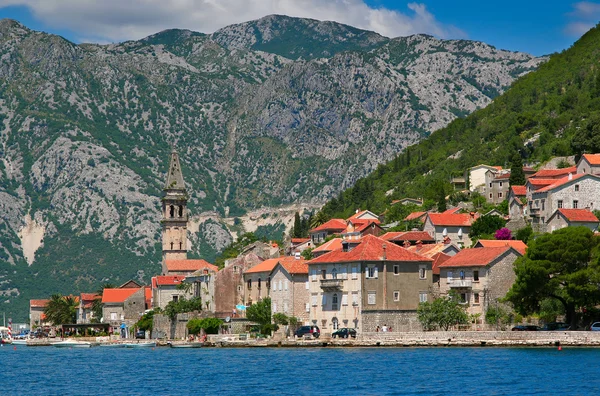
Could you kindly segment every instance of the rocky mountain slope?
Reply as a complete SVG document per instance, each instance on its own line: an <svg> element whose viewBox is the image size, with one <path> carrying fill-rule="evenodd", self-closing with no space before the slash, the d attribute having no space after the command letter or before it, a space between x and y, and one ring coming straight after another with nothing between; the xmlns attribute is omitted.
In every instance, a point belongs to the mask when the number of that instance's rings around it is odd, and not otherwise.
<svg viewBox="0 0 600 396"><path fill-rule="evenodd" d="M136 276L146 283L159 269L159 201L169 152L173 146L179 150L194 218L190 237L195 255L211 260L249 220L259 233L280 233L298 208L313 208L436 129L487 104L519 76L534 69L543 61L525 54L499 50L477 41L445 41L422 35L390 39L341 24L270 15L259 20L224 28L211 35L182 30L167 30L141 40L109 45L74 44L60 37L30 30L14 20L0 20L0 249L0 299L22 310L27 299L55 292L88 290L107 280L117 283Z"/></svg>

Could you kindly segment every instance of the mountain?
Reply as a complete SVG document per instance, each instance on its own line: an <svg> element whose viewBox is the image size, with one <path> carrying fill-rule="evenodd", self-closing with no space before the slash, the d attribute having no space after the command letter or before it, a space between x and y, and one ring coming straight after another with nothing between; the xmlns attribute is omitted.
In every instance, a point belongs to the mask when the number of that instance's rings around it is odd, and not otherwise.
<svg viewBox="0 0 600 396"><path fill-rule="evenodd" d="M577 158L583 153L600 153L600 50L600 28L596 27L584 35L570 48L559 54L555 54L537 70L518 79L508 91L493 100L490 105L464 118L456 120L410 148L366 177L357 181L355 186L346 190L330 201L323 207L323 217L342 217L353 212L358 207L367 207L379 213L391 208L390 201L407 196L438 200L440 189L444 188L447 195L451 190L449 179L453 176L462 176L465 169L481 163L510 167L511 157L518 152L525 162L530 164L543 163L555 156L573 156Z"/></svg>
<svg viewBox="0 0 600 396"><path fill-rule="evenodd" d="M212 260L242 229L271 237L280 235L298 210L315 208L407 147L452 121L486 106L518 78L545 61L526 54L499 50L480 42L439 40L425 34L391 39L346 25L270 15L259 20L227 27L209 35L183 30L167 30L140 40L108 45L74 44L61 37L31 30L13 20L0 20L0 210L0 300L8 303L14 317L23 317L28 298L40 298L55 292L65 293L94 290L103 281L118 283L134 277L145 283L160 270L160 199L170 150L177 147L190 198L189 204L193 217L190 223L191 256Z"/></svg>

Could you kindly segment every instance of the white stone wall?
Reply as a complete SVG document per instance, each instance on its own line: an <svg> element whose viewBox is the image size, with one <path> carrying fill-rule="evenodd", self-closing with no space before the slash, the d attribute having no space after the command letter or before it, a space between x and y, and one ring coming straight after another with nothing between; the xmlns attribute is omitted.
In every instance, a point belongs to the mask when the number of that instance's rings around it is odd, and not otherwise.
<svg viewBox="0 0 600 396"><path fill-rule="evenodd" d="M270 291L271 301L272 313L283 313L289 316L293 316L299 319L301 323L307 323L309 320L309 313L306 309L306 304L309 303L309 289L307 289L308 276L301 274L289 274L287 271L283 270L281 266L277 266L271 274L271 293Z"/></svg>
<svg viewBox="0 0 600 396"><path fill-rule="evenodd" d="M189 299L192 295L189 293L187 293L183 290L178 290L176 285L161 285L153 290L153 307L158 307L164 309L169 302L174 300L173 299L176 295L178 299L184 297Z"/></svg>
<svg viewBox="0 0 600 396"><path fill-rule="evenodd" d="M468 235L470 231L470 226L464 227L438 226L434 226L429 218L428 218L425 223L423 231L427 232L434 238L436 243L440 243L444 241L444 230L446 230L446 235L450 238L451 242L462 248L471 246L472 242ZM462 231L462 234L459 238L459 231Z"/></svg>
<svg viewBox="0 0 600 396"><path fill-rule="evenodd" d="M577 166L577 173L584 173L593 174L597 175L600 174L600 166L596 165L595 166L590 164L583 156Z"/></svg>

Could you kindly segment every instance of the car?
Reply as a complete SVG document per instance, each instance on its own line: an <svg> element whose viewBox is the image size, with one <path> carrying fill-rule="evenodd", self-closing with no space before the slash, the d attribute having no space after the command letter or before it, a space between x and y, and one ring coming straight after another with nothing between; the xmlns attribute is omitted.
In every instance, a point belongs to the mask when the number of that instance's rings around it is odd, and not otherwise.
<svg viewBox="0 0 600 396"><path fill-rule="evenodd" d="M345 328L341 328L336 331L332 333L332 338L350 338L348 337L356 338L357 334L357 333L355 329Z"/></svg>
<svg viewBox="0 0 600 396"><path fill-rule="evenodd" d="M590 327L590 331L600 331L600 322L597 322L593 323Z"/></svg>
<svg viewBox="0 0 600 396"><path fill-rule="evenodd" d="M570 325L562 322L552 322L546 324L539 329L542 331L566 331L571 329Z"/></svg>
<svg viewBox="0 0 600 396"><path fill-rule="evenodd" d="M297 329L294 333L296 337L303 337L306 335L312 335L314 338L318 338L320 335L320 330L318 326L301 326L301 327Z"/></svg>
<svg viewBox="0 0 600 396"><path fill-rule="evenodd" d="M512 331L537 331L541 329L538 326L534 325L517 325L512 328Z"/></svg>
<svg viewBox="0 0 600 396"><path fill-rule="evenodd" d="M138 339L145 339L145 331L143 330L137 330L135 333L135 338Z"/></svg>

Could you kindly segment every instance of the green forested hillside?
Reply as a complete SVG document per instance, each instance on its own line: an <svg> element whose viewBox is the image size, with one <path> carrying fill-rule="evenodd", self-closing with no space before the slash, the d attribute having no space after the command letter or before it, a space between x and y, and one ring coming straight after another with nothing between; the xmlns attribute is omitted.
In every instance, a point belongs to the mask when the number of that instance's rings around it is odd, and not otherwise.
<svg viewBox="0 0 600 396"><path fill-rule="evenodd" d="M396 158L384 165L327 203L322 210L324 217L345 217L358 208L369 208L376 212L383 212L394 199L406 196L437 200L442 189L447 195L450 191L450 177L462 175L465 169L480 163L508 166L515 152L520 153L524 161L530 163L541 162L554 156L579 155L585 152L600 152L600 30L598 26L588 32L570 48L559 54L555 54L536 71L528 74L518 80L502 95L496 98L491 105L468 116L454 121L446 127L435 132L428 138L408 148Z"/></svg>

